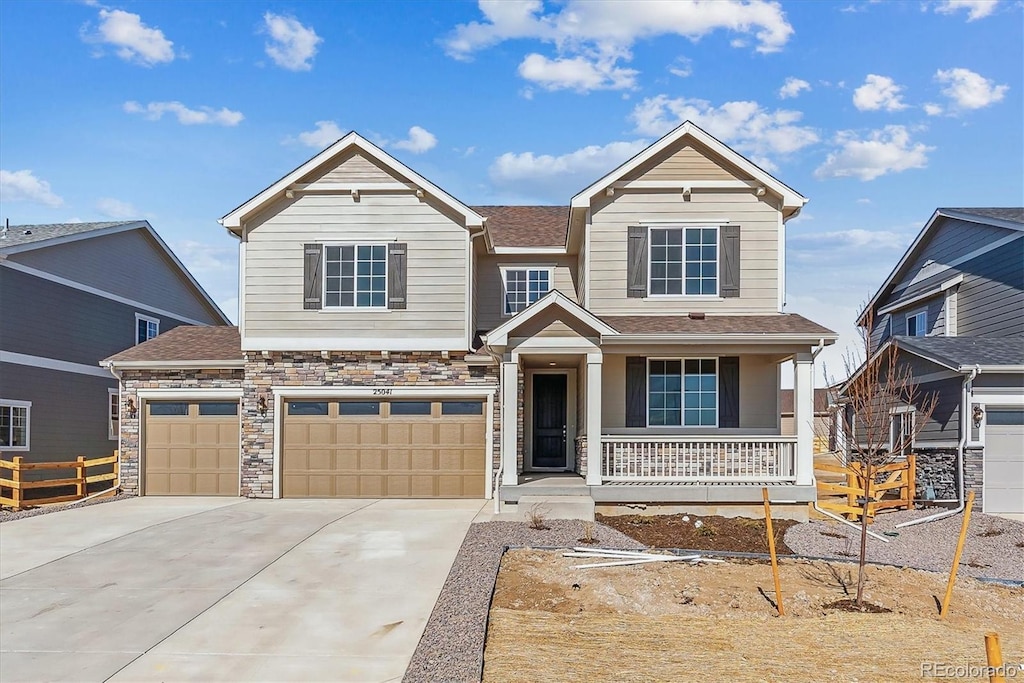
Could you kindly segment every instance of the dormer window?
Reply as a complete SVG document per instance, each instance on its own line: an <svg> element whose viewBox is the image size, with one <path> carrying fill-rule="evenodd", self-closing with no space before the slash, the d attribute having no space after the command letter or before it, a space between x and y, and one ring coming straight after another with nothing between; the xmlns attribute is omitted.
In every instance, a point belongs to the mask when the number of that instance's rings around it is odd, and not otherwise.
<svg viewBox="0 0 1024 683"><path fill-rule="evenodd" d="M553 268L525 268L501 267L504 287L504 295L503 314L508 317L517 313L541 298L550 291L553 278Z"/></svg>
<svg viewBox="0 0 1024 683"><path fill-rule="evenodd" d="M927 310L922 310L913 314L908 314L906 320L906 332L907 336L926 336L927 332Z"/></svg>

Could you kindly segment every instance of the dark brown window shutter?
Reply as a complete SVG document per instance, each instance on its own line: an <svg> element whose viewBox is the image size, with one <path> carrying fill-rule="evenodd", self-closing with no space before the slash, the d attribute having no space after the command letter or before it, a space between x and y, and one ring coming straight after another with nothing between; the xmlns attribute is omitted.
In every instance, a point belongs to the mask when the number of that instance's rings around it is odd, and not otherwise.
<svg viewBox="0 0 1024 683"><path fill-rule="evenodd" d="M407 258L408 252L406 243L389 243L388 248L388 309L407 309Z"/></svg>
<svg viewBox="0 0 1024 683"><path fill-rule="evenodd" d="M311 310L317 310L322 308L323 250L322 245L316 244L304 244L304 309Z"/></svg>
<svg viewBox="0 0 1024 683"><path fill-rule="evenodd" d="M626 357L626 427L645 427L647 423L647 359L643 357Z"/></svg>
<svg viewBox="0 0 1024 683"><path fill-rule="evenodd" d="M648 229L643 226L630 226L628 230L627 247L627 298L643 298L647 296L648 263Z"/></svg>
<svg viewBox="0 0 1024 683"><path fill-rule="evenodd" d="M721 226L720 231L721 272L720 293L721 297L740 297L740 226Z"/></svg>
<svg viewBox="0 0 1024 683"><path fill-rule="evenodd" d="M719 357L718 362L719 382L719 427L728 428L739 428L739 390L740 386L739 369L739 357Z"/></svg>

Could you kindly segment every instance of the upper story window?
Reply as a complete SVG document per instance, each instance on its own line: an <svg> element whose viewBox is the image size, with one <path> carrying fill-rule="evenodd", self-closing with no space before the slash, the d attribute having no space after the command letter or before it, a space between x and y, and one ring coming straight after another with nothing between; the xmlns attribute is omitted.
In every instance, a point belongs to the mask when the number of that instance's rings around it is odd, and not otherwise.
<svg viewBox="0 0 1024 683"><path fill-rule="evenodd" d="M31 402L23 401L0 399L0 449L8 451L29 451L29 433Z"/></svg>
<svg viewBox="0 0 1024 683"><path fill-rule="evenodd" d="M718 426L717 360L713 359L650 359L648 367L648 425L653 426Z"/></svg>
<svg viewBox="0 0 1024 683"><path fill-rule="evenodd" d="M503 309L504 315L514 315L539 299L550 291L553 278L553 268L502 268L505 295Z"/></svg>
<svg viewBox="0 0 1024 683"><path fill-rule="evenodd" d="M386 308L387 304L387 245L344 245L342 246L327 246L325 250L326 277L324 279L324 307Z"/></svg>
<svg viewBox="0 0 1024 683"><path fill-rule="evenodd" d="M159 335L160 320L155 318L136 313L136 344L140 344Z"/></svg>
<svg viewBox="0 0 1024 683"><path fill-rule="evenodd" d="M906 320L907 336L926 336L927 332L927 311L923 310L913 314L908 314Z"/></svg>
<svg viewBox="0 0 1024 683"><path fill-rule="evenodd" d="M119 437L119 394L117 388L108 388L108 438L111 440L117 440Z"/></svg>
<svg viewBox="0 0 1024 683"><path fill-rule="evenodd" d="M649 291L652 296L664 295L715 296L719 294L718 279L718 228L651 228L650 233L650 276Z"/></svg>

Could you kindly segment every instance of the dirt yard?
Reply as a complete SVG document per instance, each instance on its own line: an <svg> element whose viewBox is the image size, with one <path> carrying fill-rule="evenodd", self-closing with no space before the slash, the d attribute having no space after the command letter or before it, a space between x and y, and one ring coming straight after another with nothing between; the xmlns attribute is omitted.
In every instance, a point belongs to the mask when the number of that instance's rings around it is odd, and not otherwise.
<svg viewBox="0 0 1024 683"><path fill-rule="evenodd" d="M622 515L608 516L597 514L597 521L613 528L651 548L675 548L722 551L768 553L765 521L740 517L703 516L679 514L673 515ZM776 538L776 552L782 554L793 554L783 540L786 531L798 523L791 520L773 520L773 531Z"/></svg>
<svg viewBox="0 0 1024 683"><path fill-rule="evenodd" d="M675 562L615 568L572 569L590 560L562 557L558 551L511 550L504 556L494 594L485 653L484 678L485 682L578 680L599 681L905 681L940 680L921 667L928 663L985 666L984 633L995 630L1001 636L1004 662L1024 663L1024 589L982 584L971 579L958 580L947 622L938 621L938 602L944 593L946 578L940 574L887 567L870 567L866 594L870 601L892 611L881 615L837 611L824 606L855 594L856 565L786 559L781 564L785 617L778 617L774 608L770 565L748 562L695 566Z"/></svg>

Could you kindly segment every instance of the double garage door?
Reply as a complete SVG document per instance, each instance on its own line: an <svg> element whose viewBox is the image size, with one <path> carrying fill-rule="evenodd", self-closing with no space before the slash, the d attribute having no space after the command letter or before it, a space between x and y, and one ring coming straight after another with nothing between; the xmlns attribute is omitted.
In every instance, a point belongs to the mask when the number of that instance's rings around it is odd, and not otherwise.
<svg viewBox="0 0 1024 683"><path fill-rule="evenodd" d="M1024 410L1017 408L1005 408L989 407L987 411L985 431L984 470L984 511L991 514L1024 514Z"/></svg>
<svg viewBox="0 0 1024 683"><path fill-rule="evenodd" d="M178 495L239 496L239 443L240 425L238 413L239 405L237 401L150 401L146 403L144 494L149 495Z"/></svg>
<svg viewBox="0 0 1024 683"><path fill-rule="evenodd" d="M395 399L389 400L297 400L286 402L281 469L283 497L341 498L484 498L486 482L486 426L484 404L481 400Z"/></svg>

